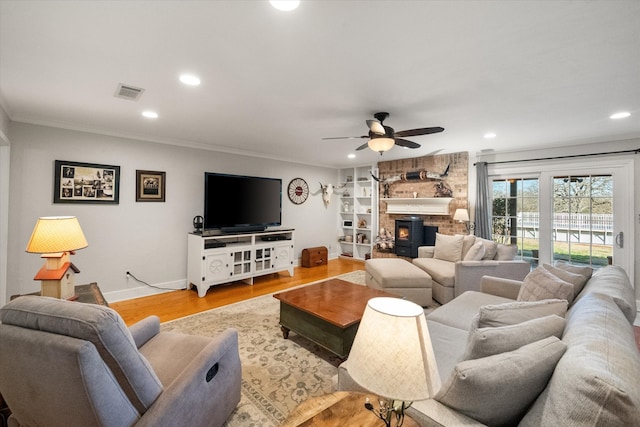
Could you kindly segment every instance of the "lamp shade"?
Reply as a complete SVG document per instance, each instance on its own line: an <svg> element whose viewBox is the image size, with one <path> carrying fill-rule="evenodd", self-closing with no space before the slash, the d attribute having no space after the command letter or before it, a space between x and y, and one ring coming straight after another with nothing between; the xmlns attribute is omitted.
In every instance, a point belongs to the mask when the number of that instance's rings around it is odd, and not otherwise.
<svg viewBox="0 0 640 427"><path fill-rule="evenodd" d="M394 139L390 138L382 137L377 138L373 138L368 141L368 146L371 150L382 153L382 152L390 150L394 146L395 142Z"/></svg>
<svg viewBox="0 0 640 427"><path fill-rule="evenodd" d="M26 251L30 253L56 253L72 251L84 248L88 246L88 244L76 217L70 216L59 216L55 217L42 217L38 219L30 239L27 245Z"/></svg>
<svg viewBox="0 0 640 427"><path fill-rule="evenodd" d="M456 209L453 219L458 221L465 222L469 221L470 219L469 214L467 209Z"/></svg>
<svg viewBox="0 0 640 427"><path fill-rule="evenodd" d="M369 300L357 332L349 357L349 373L358 384L379 396L389 399L407 401L423 400L435 395L441 384L423 309L415 303L397 298L380 297Z"/></svg>

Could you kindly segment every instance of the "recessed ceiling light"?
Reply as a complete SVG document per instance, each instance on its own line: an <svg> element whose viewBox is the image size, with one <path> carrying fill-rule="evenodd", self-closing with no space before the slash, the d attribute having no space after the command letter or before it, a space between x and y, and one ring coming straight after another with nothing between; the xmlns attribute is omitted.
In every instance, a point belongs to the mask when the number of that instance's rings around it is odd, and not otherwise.
<svg viewBox="0 0 640 427"><path fill-rule="evenodd" d="M485 133L483 137L486 139L491 139L496 137L497 136L496 134L492 132L487 132L489 133Z"/></svg>
<svg viewBox="0 0 640 427"><path fill-rule="evenodd" d="M348 158L351 159L356 158L356 155L352 153L348 155Z"/></svg>
<svg viewBox="0 0 640 427"><path fill-rule="evenodd" d="M610 118L611 119L620 119L629 117L631 115L630 112L626 112L619 112L611 115Z"/></svg>
<svg viewBox="0 0 640 427"><path fill-rule="evenodd" d="M282 11L291 11L296 9L299 5L300 1L298 0L270 0L271 5L275 8Z"/></svg>
<svg viewBox="0 0 640 427"><path fill-rule="evenodd" d="M144 117L154 119L158 118L158 114L156 112L152 111L144 111L142 114Z"/></svg>
<svg viewBox="0 0 640 427"><path fill-rule="evenodd" d="M180 81L185 84L192 86L196 86L200 85L201 81L200 80L197 76L186 74L184 74L180 76Z"/></svg>

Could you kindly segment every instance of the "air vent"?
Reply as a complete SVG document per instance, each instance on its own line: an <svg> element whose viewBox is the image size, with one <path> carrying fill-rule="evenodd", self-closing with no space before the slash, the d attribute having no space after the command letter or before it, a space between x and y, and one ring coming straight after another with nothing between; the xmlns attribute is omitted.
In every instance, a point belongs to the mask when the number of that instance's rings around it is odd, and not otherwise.
<svg viewBox="0 0 640 427"><path fill-rule="evenodd" d="M118 87L114 96L125 99L137 101L140 97L144 91L144 89L135 87L130 85L127 85L120 83Z"/></svg>

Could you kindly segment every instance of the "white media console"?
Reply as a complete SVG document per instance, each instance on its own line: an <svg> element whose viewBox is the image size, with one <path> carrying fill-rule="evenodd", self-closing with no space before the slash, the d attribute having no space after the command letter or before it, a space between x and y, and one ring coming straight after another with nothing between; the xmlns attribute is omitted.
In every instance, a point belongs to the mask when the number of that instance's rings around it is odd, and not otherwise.
<svg viewBox="0 0 640 427"><path fill-rule="evenodd" d="M253 284L254 277L287 270L292 277L294 273L294 229L274 229L259 232L239 233L222 233L213 235L203 235L191 233L188 236L188 257L187 276L188 288L197 287L199 297L204 297L210 286L242 280L249 284Z"/></svg>

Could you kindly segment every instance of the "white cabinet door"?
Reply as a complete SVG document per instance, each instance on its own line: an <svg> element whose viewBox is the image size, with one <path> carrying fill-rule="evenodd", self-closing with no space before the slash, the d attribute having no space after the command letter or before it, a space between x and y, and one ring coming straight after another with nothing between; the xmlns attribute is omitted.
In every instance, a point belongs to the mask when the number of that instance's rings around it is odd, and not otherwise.
<svg viewBox="0 0 640 427"><path fill-rule="evenodd" d="M274 245L273 252L274 250L274 259L273 266L276 271L284 269L289 269L291 275L293 270L293 243L284 243L282 244Z"/></svg>
<svg viewBox="0 0 640 427"><path fill-rule="evenodd" d="M219 252L205 255L203 266L203 283L217 282L223 280L229 279L229 256L227 252L224 252Z"/></svg>

